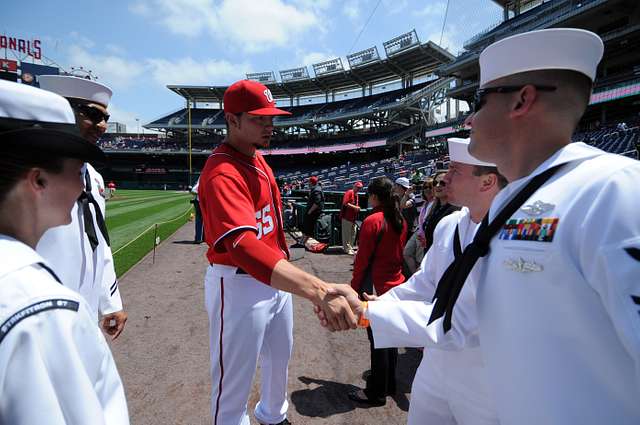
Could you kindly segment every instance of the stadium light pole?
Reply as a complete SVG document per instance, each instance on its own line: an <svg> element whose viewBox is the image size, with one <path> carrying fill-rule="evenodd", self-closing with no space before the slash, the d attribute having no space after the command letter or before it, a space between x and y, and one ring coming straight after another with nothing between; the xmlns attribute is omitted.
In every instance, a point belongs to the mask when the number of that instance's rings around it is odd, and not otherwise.
<svg viewBox="0 0 640 425"><path fill-rule="evenodd" d="M135 119L137 123L137 139L140 139L140 123L139 125L140 120L139 118L135 118Z"/></svg>
<svg viewBox="0 0 640 425"><path fill-rule="evenodd" d="M189 99L187 99L188 121L188 146L189 168L189 174L188 181L189 181L188 185L191 186L193 185L192 178L192 133L191 110L191 103Z"/></svg>

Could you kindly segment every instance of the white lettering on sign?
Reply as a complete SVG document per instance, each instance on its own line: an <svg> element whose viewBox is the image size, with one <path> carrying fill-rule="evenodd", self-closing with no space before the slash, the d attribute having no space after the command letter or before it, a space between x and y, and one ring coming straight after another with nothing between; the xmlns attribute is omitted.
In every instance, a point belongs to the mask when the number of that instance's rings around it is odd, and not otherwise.
<svg viewBox="0 0 640 425"><path fill-rule="evenodd" d="M29 55L36 59L40 60L42 57L41 44L41 40L38 39L28 40L9 36L2 34L4 35L0 35L0 49L6 49L15 51Z"/></svg>

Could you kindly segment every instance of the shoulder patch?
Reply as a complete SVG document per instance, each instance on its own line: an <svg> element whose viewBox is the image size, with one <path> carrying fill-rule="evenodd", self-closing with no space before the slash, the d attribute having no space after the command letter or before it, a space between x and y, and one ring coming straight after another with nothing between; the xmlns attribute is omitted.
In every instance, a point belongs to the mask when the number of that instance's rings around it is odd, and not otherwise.
<svg viewBox="0 0 640 425"><path fill-rule="evenodd" d="M78 312L79 304L77 301L66 299L50 299L35 303L22 309L11 316L0 326L0 343L13 327L15 327L18 323L26 318L45 311L57 309L64 309Z"/></svg>
<svg viewBox="0 0 640 425"><path fill-rule="evenodd" d="M628 248L624 248L627 253L633 258L638 261L640 261L640 248L630 247L626 247Z"/></svg>

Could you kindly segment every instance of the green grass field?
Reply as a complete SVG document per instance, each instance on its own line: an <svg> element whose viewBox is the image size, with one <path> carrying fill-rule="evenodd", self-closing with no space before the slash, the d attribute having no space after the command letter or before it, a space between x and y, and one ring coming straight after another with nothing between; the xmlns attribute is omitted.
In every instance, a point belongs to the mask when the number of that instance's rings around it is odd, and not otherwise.
<svg viewBox="0 0 640 425"><path fill-rule="evenodd" d="M190 194L182 192L154 190L117 190L115 196L106 203L106 223L109 231L117 276L120 276L154 248L154 232L157 224L157 235L162 241L172 234L189 219L192 207L189 202L192 197Z"/></svg>

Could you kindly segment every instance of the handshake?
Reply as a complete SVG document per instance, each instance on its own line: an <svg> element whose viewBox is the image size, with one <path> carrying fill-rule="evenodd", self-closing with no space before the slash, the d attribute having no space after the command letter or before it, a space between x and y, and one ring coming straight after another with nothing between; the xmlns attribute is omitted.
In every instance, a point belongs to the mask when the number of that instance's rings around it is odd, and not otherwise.
<svg viewBox="0 0 640 425"><path fill-rule="evenodd" d="M358 293L347 284L328 284L325 296L321 303L314 304L314 311L319 320L321 325L333 332L343 330L356 329L362 321L365 310L365 303L359 298ZM367 301L374 301L378 298L373 295L369 295L365 293L364 296Z"/></svg>

